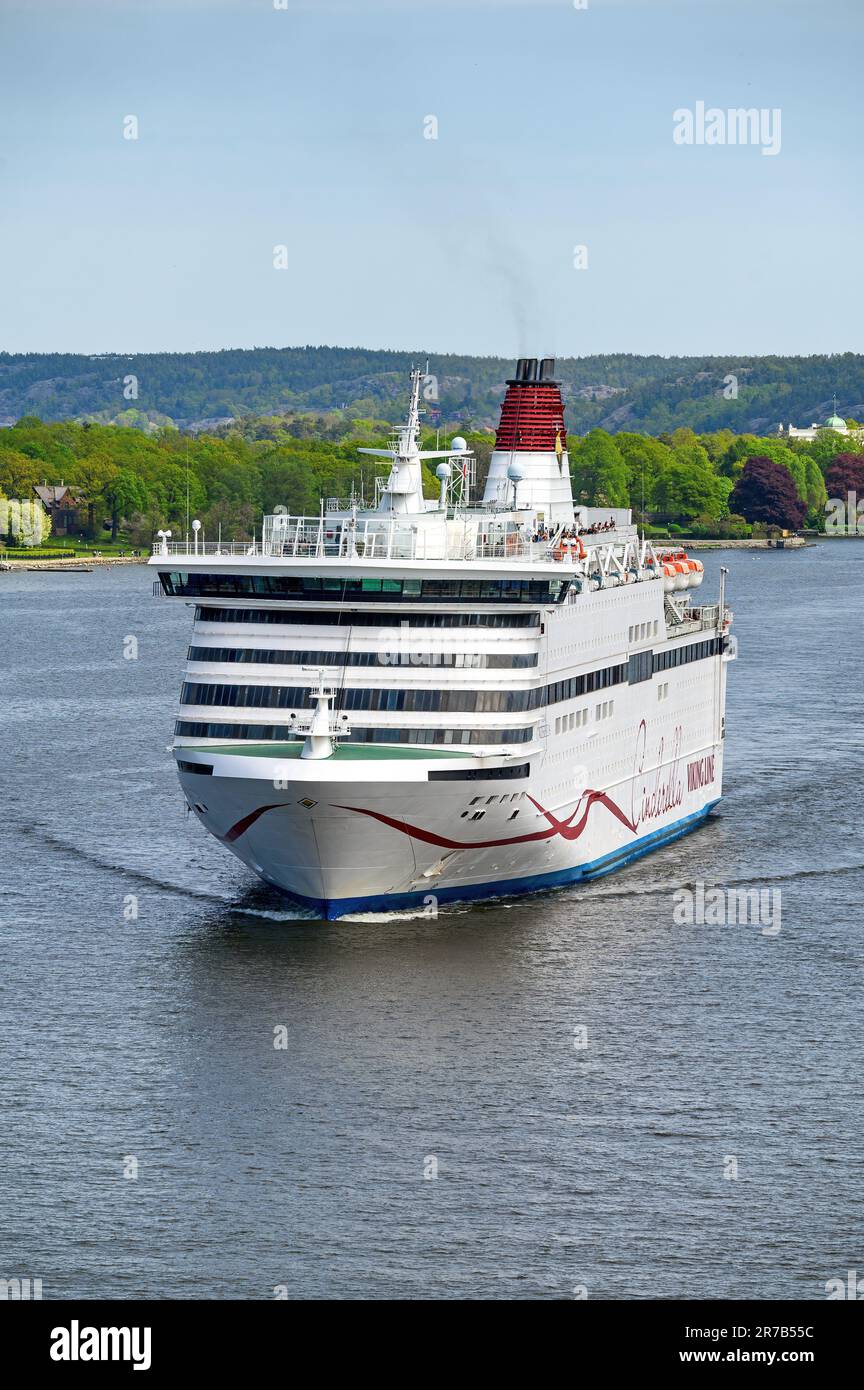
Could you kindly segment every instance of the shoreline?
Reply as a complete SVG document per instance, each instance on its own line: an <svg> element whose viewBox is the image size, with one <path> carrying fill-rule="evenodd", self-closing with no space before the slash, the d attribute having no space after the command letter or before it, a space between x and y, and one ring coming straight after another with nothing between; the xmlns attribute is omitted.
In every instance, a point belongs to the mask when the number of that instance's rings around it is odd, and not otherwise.
<svg viewBox="0 0 864 1390"><path fill-rule="evenodd" d="M87 570L97 566L117 566L146 564L150 555L138 557L100 556L92 557L59 557L55 559L34 559L18 558L6 560L0 558L0 572L11 571L18 569L31 570L42 569L49 570L80 569Z"/></svg>
<svg viewBox="0 0 864 1390"><path fill-rule="evenodd" d="M760 538L733 539L729 538L710 538L688 539L683 537L670 541L653 540L654 548L667 549L674 547L691 550L708 549L798 549L811 547L818 544L818 540L797 536L792 536L779 541Z"/></svg>

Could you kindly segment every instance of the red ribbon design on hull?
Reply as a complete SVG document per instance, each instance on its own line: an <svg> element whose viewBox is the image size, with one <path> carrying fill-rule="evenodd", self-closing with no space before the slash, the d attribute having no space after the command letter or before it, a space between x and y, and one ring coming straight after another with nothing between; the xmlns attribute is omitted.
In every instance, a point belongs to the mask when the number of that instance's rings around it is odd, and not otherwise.
<svg viewBox="0 0 864 1390"><path fill-rule="evenodd" d="M248 814L231 827L222 838L227 843L232 843L241 836L256 822L259 817L268 811L280 808L281 803L261 806Z"/></svg>
<svg viewBox="0 0 864 1390"><path fill-rule="evenodd" d="M585 794L585 805L579 820L575 821L580 805L564 820L560 820L529 795L528 799L550 822L548 828L518 836L486 840L458 841L369 809L335 804L334 809L341 809L372 818L410 837L451 850L489 848L544 840L560 835L568 841L576 840L584 831L592 806L598 802L603 805L628 829L635 833L636 826L613 800L601 791L591 790ZM280 804L259 807L241 819L221 837L227 843L232 843L242 836L267 811L280 809Z"/></svg>
<svg viewBox="0 0 864 1390"><path fill-rule="evenodd" d="M584 831L592 806L600 802L630 830L635 831L636 827L616 803L603 792L594 790L585 793L585 804L580 817L575 821L581 802L565 820L560 820L529 795L528 800L551 822L547 828L518 836L486 840L458 841L369 809L338 805L335 809L343 809L375 819L408 836L451 850L498 847L549 839L559 835L569 841L576 840Z"/></svg>
<svg viewBox="0 0 864 1390"><path fill-rule="evenodd" d="M544 829L520 835L486 840L460 841L370 809L337 804L333 807L369 817L409 837L450 850L491 848L547 840L559 835L568 842L578 839L585 829L592 807L600 803L634 835L641 822L658 819L683 801L683 783L679 769L683 733L679 725L675 731L669 758L664 760L664 739L660 741L654 784L650 786L642 776L647 738L647 725L643 719L639 727L633 780L631 817L627 815L611 797L599 790L585 790L569 816L561 820L527 793L527 798L549 823ZM262 805L237 821L221 838L230 845L247 832L260 816L271 810L284 808L284 803ZM663 766L668 769L663 780ZM641 793L641 806L636 805Z"/></svg>

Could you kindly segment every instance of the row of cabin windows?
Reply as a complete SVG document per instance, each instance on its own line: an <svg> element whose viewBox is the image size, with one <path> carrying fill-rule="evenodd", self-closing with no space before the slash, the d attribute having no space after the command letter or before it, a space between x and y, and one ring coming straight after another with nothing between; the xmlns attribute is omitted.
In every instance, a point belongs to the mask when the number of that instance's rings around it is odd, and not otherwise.
<svg viewBox="0 0 864 1390"><path fill-rule="evenodd" d="M562 601L570 582L566 579L522 579L508 578L492 580L329 577L302 575L221 574L162 572L160 576L164 592L169 596L190 597L241 595L286 599L335 600L361 599L365 602L389 602L407 600L415 602L437 602L455 600L512 603L557 603Z"/></svg>
<svg viewBox="0 0 864 1390"><path fill-rule="evenodd" d="M391 616L373 612L340 610L231 608L197 605L195 616L196 621L227 623L250 623L266 625L375 626L385 630L389 627L414 628L488 627L493 628L538 628L540 624L539 612L497 614L491 613L413 613L407 621L395 614Z"/></svg>
<svg viewBox="0 0 864 1390"><path fill-rule="evenodd" d="M629 643L632 643L654 637L658 635L659 624L658 620L644 622L630 626L628 630Z"/></svg>
<svg viewBox="0 0 864 1390"><path fill-rule="evenodd" d="M584 726L588 722L589 712L587 707L578 711L572 711L568 714L559 717L555 719L555 735L565 733Z"/></svg>
<svg viewBox="0 0 864 1390"><path fill-rule="evenodd" d="M536 667L538 658L536 653L491 654L487 653L455 653L441 650L413 653L398 648L374 652L356 652L309 650L291 651L280 650L189 646L187 660L216 663L276 664L298 665L370 667L385 666L438 666L462 669L519 669Z"/></svg>
<svg viewBox="0 0 864 1390"><path fill-rule="evenodd" d="M361 728L352 727L350 743L385 744L415 744L492 745L529 742L533 736L533 728L472 730L455 728L439 729L423 728L419 729ZM176 736L266 742L272 741L289 742L299 739L291 725L259 725L176 720L174 732Z"/></svg>
<svg viewBox="0 0 864 1390"><path fill-rule="evenodd" d="M538 707L540 691L467 691L420 689L347 688L340 693L338 707L340 711L361 711L429 713L467 713L520 712ZM310 687L218 684L184 682L180 701L184 705L302 710L309 709Z"/></svg>
<svg viewBox="0 0 864 1390"><path fill-rule="evenodd" d="M482 690L345 688L340 694L338 708L344 711L363 710L416 712L505 713L525 712L604 689L625 679L627 667L622 664L529 690ZM310 687L216 684L186 681L181 690L181 703L202 706L293 709L309 707Z"/></svg>
<svg viewBox="0 0 864 1390"><path fill-rule="evenodd" d="M572 711L555 719L554 731L557 736L585 726L588 721L590 712L587 707L577 711ZM614 699L598 703L595 708L595 721L600 721L611 717L614 712Z"/></svg>

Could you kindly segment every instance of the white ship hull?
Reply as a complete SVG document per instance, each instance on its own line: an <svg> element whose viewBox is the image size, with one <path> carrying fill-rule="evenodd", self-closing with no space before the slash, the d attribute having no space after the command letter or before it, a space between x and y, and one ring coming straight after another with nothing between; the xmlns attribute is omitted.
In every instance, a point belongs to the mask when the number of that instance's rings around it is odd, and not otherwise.
<svg viewBox="0 0 864 1390"><path fill-rule="evenodd" d="M321 776L313 764L295 764L297 777L285 776L285 764L276 765L278 777L180 774L186 796L202 823L261 878L327 919L350 913L420 907L432 913L438 903L536 892L604 875L698 827L721 799L723 744L696 742L688 750L681 725L650 751L644 723L632 740L632 774L605 787L590 780L566 793L561 788L561 765L553 763L525 780L430 781L389 780L386 775L342 780ZM183 759L238 764L238 756L186 750ZM412 764L415 776L427 778L429 764ZM246 766L261 759L241 758Z"/></svg>

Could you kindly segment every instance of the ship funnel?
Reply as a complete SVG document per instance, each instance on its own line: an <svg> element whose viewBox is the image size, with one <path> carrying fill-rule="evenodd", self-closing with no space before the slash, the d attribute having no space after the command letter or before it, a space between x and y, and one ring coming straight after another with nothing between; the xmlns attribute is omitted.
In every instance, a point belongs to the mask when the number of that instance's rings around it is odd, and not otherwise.
<svg viewBox="0 0 864 1390"><path fill-rule="evenodd" d="M513 384L522 386L532 384L538 381L538 358L520 358L517 362L515 376L508 380L508 385Z"/></svg>
<svg viewBox="0 0 864 1390"><path fill-rule="evenodd" d="M508 380L485 489L484 502L491 503L510 495L516 482L511 469L515 463L521 473L518 481L520 506L524 509L534 508L548 521L572 524L574 514L567 451L567 435L564 420L564 407L559 383L554 380L555 358L519 358L514 377Z"/></svg>

